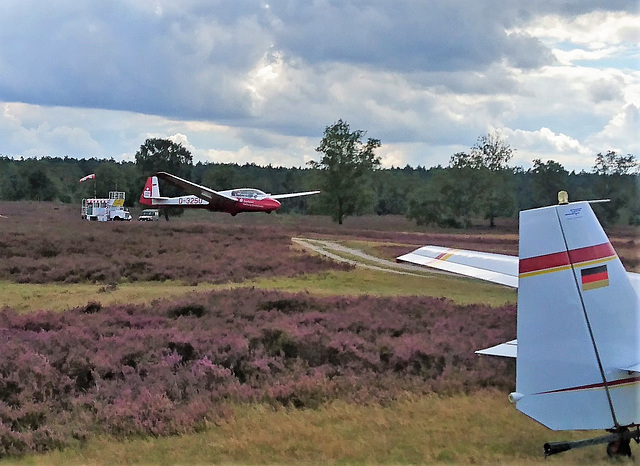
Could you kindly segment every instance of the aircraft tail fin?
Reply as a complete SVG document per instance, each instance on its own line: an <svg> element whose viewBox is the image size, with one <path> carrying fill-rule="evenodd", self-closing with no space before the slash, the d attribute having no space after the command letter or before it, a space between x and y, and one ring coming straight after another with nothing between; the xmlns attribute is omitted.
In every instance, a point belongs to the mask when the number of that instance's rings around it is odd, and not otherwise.
<svg viewBox="0 0 640 466"><path fill-rule="evenodd" d="M151 176L153 177L148 177L143 190L140 197L139 202L140 204L148 206L153 206L153 199L157 199L161 198L159 188L158 180L156 176Z"/></svg>
<svg viewBox="0 0 640 466"><path fill-rule="evenodd" d="M629 277L587 201L524 211L520 212L519 277L517 328L517 365L516 392L510 397L516 401L517 409L550 428L556 430L610 429L637 423L640 419L639 374L621 368L637 368L640 363L640 301L630 282Z"/></svg>

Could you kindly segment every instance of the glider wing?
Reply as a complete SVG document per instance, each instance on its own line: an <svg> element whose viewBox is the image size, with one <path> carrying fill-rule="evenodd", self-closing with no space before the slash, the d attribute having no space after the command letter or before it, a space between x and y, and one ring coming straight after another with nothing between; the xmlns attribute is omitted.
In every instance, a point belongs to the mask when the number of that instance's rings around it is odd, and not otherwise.
<svg viewBox="0 0 640 466"><path fill-rule="evenodd" d="M296 197L312 195L320 193L319 189L314 191L311 191L292 193L283 194L269 195L270 198L278 200L278 199L282 199Z"/></svg>
<svg viewBox="0 0 640 466"><path fill-rule="evenodd" d="M187 193L195 196L209 203L209 207L213 210L226 210L231 208L237 204L237 200L234 198L223 194L204 186L199 185L171 174L164 172L158 172L155 176L174 186L179 187Z"/></svg>
<svg viewBox="0 0 640 466"><path fill-rule="evenodd" d="M492 282L515 288L518 288L518 257L492 253L488 253L435 246L425 246L396 258L397 262L408 262Z"/></svg>

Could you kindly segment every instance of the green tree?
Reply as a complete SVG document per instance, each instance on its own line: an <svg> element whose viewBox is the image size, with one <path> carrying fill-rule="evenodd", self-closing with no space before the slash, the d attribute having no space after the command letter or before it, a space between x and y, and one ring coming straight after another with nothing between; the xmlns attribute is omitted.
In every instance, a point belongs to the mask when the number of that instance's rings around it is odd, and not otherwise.
<svg viewBox="0 0 640 466"><path fill-rule="evenodd" d="M110 191L123 191L124 187L120 175L120 171L121 171L114 161L110 163L103 163L98 166L95 171L96 177L95 181L96 185L96 190L99 197L107 197L107 193Z"/></svg>
<svg viewBox="0 0 640 466"><path fill-rule="evenodd" d="M624 213L627 218L627 223L637 223L640 212L640 202L638 198L638 172L639 164L634 155L629 154L625 156L618 154L614 151L609 151L605 154L597 153L593 173L597 175L594 190L597 197L610 199L608 203L595 204L594 209L605 225L612 225L620 221Z"/></svg>
<svg viewBox="0 0 640 466"><path fill-rule="evenodd" d="M190 176L192 165L192 153L181 144L171 141L167 139L149 138L145 142L135 154L136 165L144 176L149 176L154 173L160 171L165 171L181 177L186 177Z"/></svg>
<svg viewBox="0 0 640 466"><path fill-rule="evenodd" d="M365 144L361 141L367 132L360 130L351 131L349 125L341 119L326 128L323 137L316 151L324 154L320 162L314 161L307 162L312 167L321 171L321 188L323 192L323 199L331 209L331 217L341 225L345 216L352 215L363 209L364 205L373 198L370 186L370 174L380 166L380 160L373 151L381 146L380 140L369 138Z"/></svg>
<svg viewBox="0 0 640 466"><path fill-rule="evenodd" d="M202 178L202 184L216 190L222 190L236 188L235 181L235 176L238 169L237 165L225 164L217 164L211 166L204 174Z"/></svg>
<svg viewBox="0 0 640 466"><path fill-rule="evenodd" d="M427 225L431 224L447 228L466 228L471 226L471 216L476 213L477 204L473 201L474 185L477 181L478 170L467 167L461 168L444 168L438 167L430 170L431 175L427 183L415 191L415 195L410 199L407 214L408 219L415 220L418 225Z"/></svg>
<svg viewBox="0 0 640 466"><path fill-rule="evenodd" d="M26 198L31 200L42 201L53 201L57 196L57 191L54 184L50 178L44 162L33 159L29 159L20 167L20 171L25 182L24 185L26 189Z"/></svg>
<svg viewBox="0 0 640 466"><path fill-rule="evenodd" d="M26 181L23 176L17 162L6 157L2 157L0 160L0 199L7 200L20 200L25 198L27 190Z"/></svg>
<svg viewBox="0 0 640 466"><path fill-rule="evenodd" d="M282 178L281 186L282 188L282 192L294 192L314 189L304 185L304 175L305 171L294 167L293 168L287 169ZM284 213L305 213L307 210L307 205L310 200L308 195L296 198L291 198L289 202L283 203L281 210Z"/></svg>
<svg viewBox="0 0 640 466"><path fill-rule="evenodd" d="M193 166L191 153L179 143L176 143L167 139L149 138L145 142L135 154L135 161L143 179L159 171L164 171L185 178L189 178ZM174 207L162 209L167 220L169 219L169 214L177 216L181 215L185 209ZM172 196L176 196L180 194L179 190L171 186L162 186L163 195Z"/></svg>
<svg viewBox="0 0 640 466"><path fill-rule="evenodd" d="M543 163L541 159L534 159L533 163L533 167L530 171L531 177L531 185L534 197L534 202L539 206L545 206L555 204L557 200L557 193L562 190L567 190L568 178L568 172L562 165L552 160Z"/></svg>
<svg viewBox="0 0 640 466"><path fill-rule="evenodd" d="M608 151L606 154L598 153L596 157L595 164L593 168L594 173L598 175L630 175L638 172L639 164L634 155L628 154L624 156L618 154L614 151Z"/></svg>
<svg viewBox="0 0 640 466"><path fill-rule="evenodd" d="M473 183L464 182L472 190L469 194L470 202L476 205L470 205L467 210L472 211L478 210L484 217L490 221L490 227L495 227L495 218L499 216L507 216L512 213L514 206L511 184L511 176L513 172L509 169L508 164L512 157L514 151L498 133L494 132L479 137L469 153L458 153L450 158L450 167L456 169L475 169L477 178ZM473 172L468 171L466 175L471 177Z"/></svg>

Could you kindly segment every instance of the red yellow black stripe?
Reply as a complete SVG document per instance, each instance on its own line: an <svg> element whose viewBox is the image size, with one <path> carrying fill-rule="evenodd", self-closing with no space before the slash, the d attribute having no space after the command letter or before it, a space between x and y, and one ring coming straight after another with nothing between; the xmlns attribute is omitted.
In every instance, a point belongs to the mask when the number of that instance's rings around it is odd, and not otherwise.
<svg viewBox="0 0 640 466"><path fill-rule="evenodd" d="M440 260L444 261L447 260L455 254L458 250L456 249L450 249L446 251L442 253L441 253L435 257L436 260Z"/></svg>
<svg viewBox="0 0 640 466"><path fill-rule="evenodd" d="M568 270L572 264L582 266L593 265L615 259L616 255L615 251L609 242L602 244L544 255L528 258L520 259L519 264L519 277L524 278L531 276L564 270Z"/></svg>

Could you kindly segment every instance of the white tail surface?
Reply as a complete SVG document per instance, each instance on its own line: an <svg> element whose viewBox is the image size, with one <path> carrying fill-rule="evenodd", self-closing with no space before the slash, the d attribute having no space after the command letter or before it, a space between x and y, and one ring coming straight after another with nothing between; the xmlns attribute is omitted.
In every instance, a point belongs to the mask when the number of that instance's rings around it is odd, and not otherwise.
<svg viewBox="0 0 640 466"><path fill-rule="evenodd" d="M152 179L151 194L151 198L159 198L161 197L159 187L158 178L155 176L153 176Z"/></svg>
<svg viewBox="0 0 640 466"><path fill-rule="evenodd" d="M588 203L581 202L520 212L520 249L517 330L517 370L516 387L517 409L553 430L604 429L640 423L640 376L630 370L640 365L640 302L619 259Z"/></svg>

